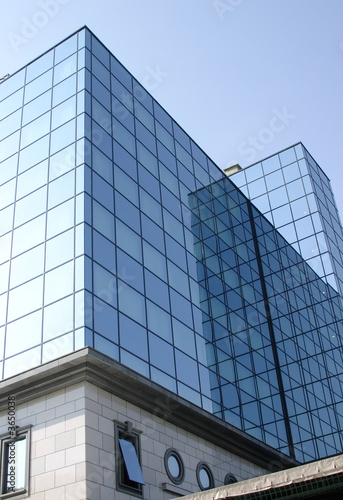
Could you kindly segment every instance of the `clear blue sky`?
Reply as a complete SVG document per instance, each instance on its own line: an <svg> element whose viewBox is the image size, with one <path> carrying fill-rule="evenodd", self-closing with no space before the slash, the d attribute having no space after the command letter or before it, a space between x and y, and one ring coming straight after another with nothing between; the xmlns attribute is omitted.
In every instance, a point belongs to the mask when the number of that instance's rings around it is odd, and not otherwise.
<svg viewBox="0 0 343 500"><path fill-rule="evenodd" d="M301 140L330 178L342 219L343 213L343 97L343 0L16 0L5 4L3 0L0 24L0 76L12 73L82 26L87 25L211 157L221 168L237 162L244 166L259 160Z"/></svg>

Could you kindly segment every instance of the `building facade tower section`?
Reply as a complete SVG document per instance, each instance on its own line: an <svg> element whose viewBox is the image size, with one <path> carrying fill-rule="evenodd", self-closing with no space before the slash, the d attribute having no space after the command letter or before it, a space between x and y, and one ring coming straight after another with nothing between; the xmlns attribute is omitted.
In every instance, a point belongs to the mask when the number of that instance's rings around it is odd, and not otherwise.
<svg viewBox="0 0 343 500"><path fill-rule="evenodd" d="M342 409L342 347L340 339L342 312L336 290L317 276L241 192L86 27L85 27L0 84L1 147L0 166L0 367L3 380L85 347L99 351L149 380L292 457L304 462L341 451Z"/></svg>
<svg viewBox="0 0 343 500"><path fill-rule="evenodd" d="M300 143L291 147L244 169L232 175L231 179L252 201L312 267L314 271L343 296L343 255L341 250L343 246L343 230L329 179L304 146Z"/></svg>

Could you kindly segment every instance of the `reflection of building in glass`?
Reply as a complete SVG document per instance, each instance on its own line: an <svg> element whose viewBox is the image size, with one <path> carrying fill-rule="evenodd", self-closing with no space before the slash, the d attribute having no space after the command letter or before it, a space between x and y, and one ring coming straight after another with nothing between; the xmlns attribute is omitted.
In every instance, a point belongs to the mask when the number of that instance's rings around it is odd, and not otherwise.
<svg viewBox="0 0 343 500"><path fill-rule="evenodd" d="M342 345L340 333L342 312L338 294L311 269L266 219L86 27L4 81L0 86L0 363L1 377L0 410L6 413L7 396L16 396L18 435L33 436L31 477L22 488L35 493L61 487L61 499L112 496L115 489L146 498L171 498L237 478L244 479L342 451ZM1 442L8 443L7 425L0 427ZM44 482L48 473L53 474L53 482Z"/></svg>
<svg viewBox="0 0 343 500"><path fill-rule="evenodd" d="M301 143L244 169L232 177L232 181L243 191L311 266L317 274L321 277L343 296L343 258L341 250L343 243L343 231L329 180L325 174Z"/></svg>

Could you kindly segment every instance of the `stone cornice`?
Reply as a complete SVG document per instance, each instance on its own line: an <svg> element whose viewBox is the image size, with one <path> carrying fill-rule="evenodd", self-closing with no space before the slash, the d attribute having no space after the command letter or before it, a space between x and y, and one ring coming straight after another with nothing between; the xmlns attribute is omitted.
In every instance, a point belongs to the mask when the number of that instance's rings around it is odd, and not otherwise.
<svg viewBox="0 0 343 500"><path fill-rule="evenodd" d="M15 395L17 404L26 402L80 382L88 382L151 413L157 418L167 421L247 460L271 471L280 470L298 465L298 462L264 444L240 430L205 411L103 354L91 348L87 347L12 377L0 382L0 411L7 410L7 396Z"/></svg>

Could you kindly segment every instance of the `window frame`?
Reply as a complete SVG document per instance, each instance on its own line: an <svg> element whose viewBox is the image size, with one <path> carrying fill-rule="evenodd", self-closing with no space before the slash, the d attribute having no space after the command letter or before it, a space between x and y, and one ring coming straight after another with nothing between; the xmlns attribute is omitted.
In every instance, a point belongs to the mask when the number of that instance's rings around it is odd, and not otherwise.
<svg viewBox="0 0 343 500"><path fill-rule="evenodd" d="M196 476L198 484L201 490L203 491L211 489L215 487L214 478L213 474L209 466L206 462L202 461L198 463L196 470ZM200 474L201 470L205 470L208 476L210 485L208 486L210 487L205 487L202 483L200 478Z"/></svg>
<svg viewBox="0 0 343 500"><path fill-rule="evenodd" d="M0 499L21 498L28 497L30 493L30 486L29 482L30 476L30 458L31 436L31 431L32 425L21 428L17 428L15 432L15 437L9 433L0 435L0 468L1 472L0 495ZM25 486L17 491L9 492L4 492L5 487L7 480L7 455L5 452L6 447L11 443L26 439L25 464Z"/></svg>
<svg viewBox="0 0 343 500"><path fill-rule="evenodd" d="M115 464L116 486L117 490L127 494L141 498L143 498L143 487L145 483L140 483L129 480L128 471L124 456L122 452L119 440L121 439L130 442L135 449L138 462L142 473L143 481L144 479L142 468L140 438L141 431L133 428L131 422L127 421L124 423L115 421Z"/></svg>
<svg viewBox="0 0 343 500"><path fill-rule="evenodd" d="M169 478L174 484L179 485L184 481L185 474L185 470L184 463L180 454L175 448L168 448L165 453L164 457L164 461L165 469ZM171 471L168 463L168 459L173 456L176 460L179 466L180 471L178 475L174 476Z"/></svg>

